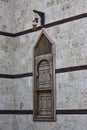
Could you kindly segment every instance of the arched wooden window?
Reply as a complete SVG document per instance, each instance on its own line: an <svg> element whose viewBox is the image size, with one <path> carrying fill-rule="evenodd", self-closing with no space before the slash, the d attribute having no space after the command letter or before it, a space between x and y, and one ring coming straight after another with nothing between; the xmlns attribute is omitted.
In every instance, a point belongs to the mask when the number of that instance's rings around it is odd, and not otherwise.
<svg viewBox="0 0 87 130"><path fill-rule="evenodd" d="M37 121L54 121L55 119L55 113L56 115L55 106L55 73L53 58L54 60L53 53L53 44L49 40L45 32L43 31L41 34L40 38L39 39L34 48L34 120Z"/></svg>

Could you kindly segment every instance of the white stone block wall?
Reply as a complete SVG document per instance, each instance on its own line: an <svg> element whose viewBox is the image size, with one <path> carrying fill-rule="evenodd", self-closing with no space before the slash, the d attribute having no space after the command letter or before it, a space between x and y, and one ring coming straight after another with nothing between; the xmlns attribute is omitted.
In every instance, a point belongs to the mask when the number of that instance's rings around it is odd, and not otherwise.
<svg viewBox="0 0 87 130"><path fill-rule="evenodd" d="M66 23L56 26L46 29L45 29L47 32L55 42L56 44L56 69L66 67L76 66L81 65L87 64L87 56L86 52L87 48L87 42L86 44L87 38L87 18L84 18L79 20L67 23ZM14 56L15 60L14 61L14 65L15 73L21 73L32 72L33 68L33 48L39 35L41 31L37 31L39 32L36 32L28 34L21 36L15 38L15 45ZM22 70L21 68L22 65Z"/></svg>
<svg viewBox="0 0 87 130"><path fill-rule="evenodd" d="M86 102L87 96L87 70L83 70L85 71L80 71L65 73L57 74L56 77L56 83L57 95L56 93L57 101L57 109L87 109L87 100Z"/></svg>
<svg viewBox="0 0 87 130"><path fill-rule="evenodd" d="M9 74L10 73L11 75L13 68L12 70L13 62L12 64L13 60L12 62L13 58L14 46L13 42L13 38L6 37L4 36L0 36L0 73L1 73L5 74L3 73Z"/></svg>
<svg viewBox="0 0 87 130"><path fill-rule="evenodd" d="M86 34L87 28L86 23L87 19L85 18L80 20L68 23L47 29L46 30L51 37L52 38L53 38L56 44L56 69L62 68L65 67L69 67L81 65L86 65L87 63L87 56L86 51L87 45L86 43L87 39ZM64 73L56 74L56 109L87 109L87 100L86 102L87 96L87 71L85 70L69 72ZM81 129L86 130L86 125L87 127L86 120L86 115L57 115L57 121L54 123L41 123L31 122L33 121L33 117L29 115L30 116L23 117L25 116L16 116L17 121L19 130L22 128L23 129L38 130L42 130L46 129L46 130L50 129L59 130L77 130ZM20 41L17 49L14 53L15 57L15 61L14 61L16 65L15 68L15 73L20 72L18 73L25 72L32 72L33 70L33 47L41 31L37 32L39 33L26 34L28 35L20 36L15 40ZM34 78L30 77L29 78L19 79L15 80L15 84L16 88L18 87L17 91L16 92L16 103L17 109L30 109L34 108L32 103L33 99L30 97L33 97L33 79ZM28 126L25 122L27 122L30 117L32 119L28 121L30 122ZM79 119L79 117L81 119L81 123ZM24 105L23 106L23 107L20 106ZM20 122L23 121L22 123Z"/></svg>
<svg viewBox="0 0 87 130"><path fill-rule="evenodd" d="M14 0L0 0L0 31L7 32L14 32L14 17L13 19L14 15Z"/></svg>
<svg viewBox="0 0 87 130"><path fill-rule="evenodd" d="M34 15L32 10L34 9L45 12L46 18L46 23L48 23L73 16L83 13L87 13L87 0L44 0L25 0L4 0L0 0L0 31L12 32L17 33L15 32L23 31L27 29L32 28L32 20L34 19ZM75 21L62 24L46 29L46 31L55 42L56 44L56 64L55 62L56 69L75 66L83 65L87 65L87 18L83 18ZM0 35L0 74L19 74L33 72L33 48L39 35L42 30L38 31L13 38ZM87 109L87 70L80 70L78 71L68 72L64 73L56 74L56 109ZM87 130L87 115L57 115L57 119L56 122L33 122L33 115L0 115L0 130ZM4 109L5 110L33 110L33 76L17 79L4 79L0 78L0 110Z"/></svg>
<svg viewBox="0 0 87 130"><path fill-rule="evenodd" d="M32 27L32 20L34 19L34 15L32 10L38 10L44 12L45 12L46 18L45 17L45 22L48 23L61 19L62 19L76 15L83 13L86 13L87 11L87 0L72 0L74 1L70 0L36 0L38 1L34 0L30 1L31 0L21 0L21 3L20 0L14 0L15 2L15 26L16 32L23 31L21 30L26 30L28 28Z"/></svg>
<svg viewBox="0 0 87 130"><path fill-rule="evenodd" d="M27 116L21 115L17 116L16 115L17 127L15 126L16 129L21 130L21 129L24 130L86 130L87 126L87 116L81 115L67 115L69 116L65 115L58 115L57 118L57 122L32 122L32 115Z"/></svg>

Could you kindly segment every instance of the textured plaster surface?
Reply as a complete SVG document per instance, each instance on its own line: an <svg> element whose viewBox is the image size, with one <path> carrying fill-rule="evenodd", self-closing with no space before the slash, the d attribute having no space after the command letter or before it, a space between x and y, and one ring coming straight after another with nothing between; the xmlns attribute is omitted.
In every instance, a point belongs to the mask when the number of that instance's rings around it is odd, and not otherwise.
<svg viewBox="0 0 87 130"><path fill-rule="evenodd" d="M44 12L45 12L46 17L45 18L45 23L49 23L57 20L69 17L83 13L86 13L87 11L87 0L55 0L36 0L38 1L34 0L21 0L21 3L20 0L0 0L0 30L3 31L12 32L16 32L14 33L21 31L31 28L32 28L32 20L34 19L34 15L33 10L38 10Z"/></svg>
<svg viewBox="0 0 87 130"><path fill-rule="evenodd" d="M30 115L31 116L27 116L19 115L21 116L16 116L16 119L18 124L16 125L16 129L21 130L21 129L24 130L86 130L87 126L87 116L81 115L82 116L78 115L79 116L75 115L67 115L69 116L65 115L58 115L57 118L57 122L44 122L46 123L42 122L32 122L32 116Z"/></svg>
<svg viewBox="0 0 87 130"><path fill-rule="evenodd" d="M34 0L30 1L31 0L21 0L21 3L20 0L17 0L15 3L15 23L16 27L15 28L16 32L18 32L32 27L32 20L34 19L34 15L33 10L38 10L44 12L45 12L46 17L45 18L45 23L49 23L57 20L65 18L87 12L87 0L59 0L36 0L38 1Z"/></svg>
<svg viewBox="0 0 87 130"><path fill-rule="evenodd" d="M14 14L14 1L12 0L0 0L0 31L6 32L10 32L10 33L14 32L14 17L13 19L14 15L13 12Z"/></svg>
<svg viewBox="0 0 87 130"><path fill-rule="evenodd" d="M87 0L44 0L38 0L36 3L36 0L21 0L21 2L18 0L0 0L0 31L17 32L22 31L26 29L32 28L32 21L34 18L33 9L39 10L45 12L46 18L46 23L53 22L53 21L65 18L87 12ZM46 29L46 31L49 35L56 43L56 64L55 62L56 69L65 67L69 67L81 65L87 65L87 18L79 20L63 24ZM41 31L37 31L32 33L23 35L15 38L6 37L4 36L0 36L0 74L20 74L24 73L33 72L33 48L36 42ZM83 70L81 71L71 72L56 74L56 109L87 109L87 70ZM87 130L87 115L57 115L57 122L33 122L33 115L0 115L0 130ZM33 77L26 77L28 78L12 79L4 79L0 78L0 110L4 109L5 110L33 110Z"/></svg>
<svg viewBox="0 0 87 130"><path fill-rule="evenodd" d="M56 69L66 67L76 66L81 65L87 64L87 18L86 18L72 22L63 24L49 28L50 29L45 29L46 31L53 40L55 41L56 45ZM41 31L37 31L39 32L36 32L21 36L17 37L15 41L15 47L14 56L15 60L14 61L14 65L15 73L32 72L33 70L33 48L36 42Z"/></svg>

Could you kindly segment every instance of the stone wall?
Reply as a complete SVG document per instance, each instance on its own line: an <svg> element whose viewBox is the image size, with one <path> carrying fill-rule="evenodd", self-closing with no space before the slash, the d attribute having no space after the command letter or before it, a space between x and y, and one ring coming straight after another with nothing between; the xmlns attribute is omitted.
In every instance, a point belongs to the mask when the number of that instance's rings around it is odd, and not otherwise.
<svg viewBox="0 0 87 130"><path fill-rule="evenodd" d="M13 0L16 1L15 4L15 26L16 32L18 32L24 30L25 30L32 27L32 21L34 18L34 14L32 10L38 10L44 12L45 12L46 17L45 18L45 23L49 23L54 21L62 19L73 16L83 13L86 13L87 11L87 0L72 0L74 1L70 0L44 0L46 1L42 0L31 0L33 1L29 0L21 0L21 3L20 0Z"/></svg>
<svg viewBox="0 0 87 130"><path fill-rule="evenodd" d="M8 37L2 36L0 36L0 74L12 74L13 69L12 65L13 67L12 59L13 61L13 39ZM0 78L0 110L11 110L15 109L15 98L14 94L15 92L13 84L13 80L11 79ZM14 126L14 115L0 115L0 129L3 130L12 130Z"/></svg>
<svg viewBox="0 0 87 130"><path fill-rule="evenodd" d="M46 123L42 122L32 122L32 118L31 114L30 116L19 115L21 116L16 116L17 125L15 126L18 126L14 128L19 130L23 129L21 130L86 130L87 126L87 116L81 115L82 116L78 115L67 115L69 116L65 115L58 115L57 118L57 122L44 122Z"/></svg>
<svg viewBox="0 0 87 130"><path fill-rule="evenodd" d="M73 16L79 14L87 12L87 1L85 0L44 0L38 0L37 2L34 0L21 0L21 2L18 0L9 0L11 1L5 0L0 0L0 31L17 32L22 31L26 29L32 28L32 20L34 19L34 15L32 10L34 9L45 12L46 16L46 24L57 20L62 19ZM49 36L55 41L56 45L56 64L55 62L56 69L75 66L83 65L87 65L87 18L82 19L71 22L62 24L46 29L45 29ZM4 36L0 36L0 74L19 74L33 72L33 48L42 30L23 35L18 37L12 38ZM87 70L80 70L78 71L68 72L64 73L56 74L56 109L87 109ZM86 130L87 126L87 115L57 115L57 119L56 122L33 122L33 115L0 115L0 130ZM0 110L4 109L5 110L33 110L33 76L17 79L4 79L0 78Z"/></svg>
<svg viewBox="0 0 87 130"><path fill-rule="evenodd" d="M7 32L14 32L14 17L13 19L14 15L14 1L12 0L0 0L0 31Z"/></svg>
<svg viewBox="0 0 87 130"><path fill-rule="evenodd" d="M1 36L0 34L0 74L12 74L13 68L13 57L14 47L14 43L13 38L8 37L4 36ZM15 109L15 98L14 93L13 80L11 79L0 78L0 110L11 110ZM6 32L10 32L12 33L14 28L13 19L13 11L14 13L13 5L13 1L11 0L0 0L0 31ZM14 115L0 115L0 130L13 130L14 126L14 119L15 119Z"/></svg>

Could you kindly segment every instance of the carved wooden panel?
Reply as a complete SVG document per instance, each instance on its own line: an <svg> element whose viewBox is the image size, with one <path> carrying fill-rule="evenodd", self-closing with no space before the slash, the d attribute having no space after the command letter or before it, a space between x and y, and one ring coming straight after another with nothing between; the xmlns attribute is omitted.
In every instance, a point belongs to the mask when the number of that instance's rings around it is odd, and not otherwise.
<svg viewBox="0 0 87 130"><path fill-rule="evenodd" d="M46 92L39 92L38 95L38 115L43 116L48 116L52 115L52 96L50 90L49 92L45 91Z"/></svg>
<svg viewBox="0 0 87 130"><path fill-rule="evenodd" d="M50 67L49 63L45 60L44 60L42 61L41 61L38 67L38 71L37 69L38 73L37 80L37 85L38 89L43 89L47 88L45 89L51 88L51 76Z"/></svg>

